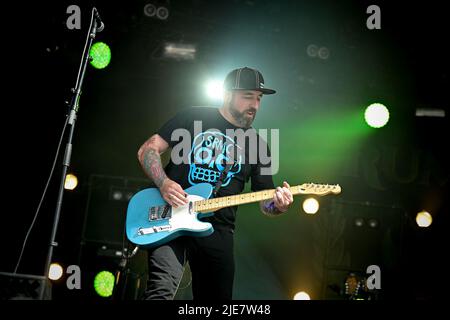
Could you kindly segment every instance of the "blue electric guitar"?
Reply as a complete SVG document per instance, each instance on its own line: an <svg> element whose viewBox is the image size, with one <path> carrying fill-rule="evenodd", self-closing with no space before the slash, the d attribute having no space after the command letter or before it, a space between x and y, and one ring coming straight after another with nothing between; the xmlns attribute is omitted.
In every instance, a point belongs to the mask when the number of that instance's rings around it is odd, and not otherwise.
<svg viewBox="0 0 450 320"><path fill-rule="evenodd" d="M199 218L210 216L216 211L222 208L260 201L273 198L275 189L266 190L230 196L209 199L214 188L208 183L201 183L184 190L188 195L188 204L173 209L162 197L158 188L148 188L140 191L131 198L128 205L126 221L126 230L127 238L136 245L149 248L163 244L175 238L183 235L194 236L209 236L214 230L211 223L200 221ZM310 183L289 187L293 195L302 194L311 194L318 195L337 194L341 192L341 187L337 185L326 185Z"/></svg>

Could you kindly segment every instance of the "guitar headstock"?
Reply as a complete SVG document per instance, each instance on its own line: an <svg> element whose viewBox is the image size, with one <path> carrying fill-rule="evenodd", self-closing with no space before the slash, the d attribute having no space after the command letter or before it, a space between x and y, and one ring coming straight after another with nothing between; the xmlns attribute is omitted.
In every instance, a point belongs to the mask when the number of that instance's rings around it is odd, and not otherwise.
<svg viewBox="0 0 450 320"><path fill-rule="evenodd" d="M313 194L321 196L329 194L338 194L341 192L341 188L339 184L334 185L324 184L306 183L301 185L300 186L300 193L305 194Z"/></svg>

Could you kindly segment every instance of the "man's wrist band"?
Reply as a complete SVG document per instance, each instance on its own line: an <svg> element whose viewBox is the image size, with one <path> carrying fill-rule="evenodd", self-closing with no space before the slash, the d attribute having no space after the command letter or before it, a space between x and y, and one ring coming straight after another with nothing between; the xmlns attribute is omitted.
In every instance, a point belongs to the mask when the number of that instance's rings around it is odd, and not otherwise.
<svg viewBox="0 0 450 320"><path fill-rule="evenodd" d="M276 208L274 202L275 201L271 201L267 203L266 202L264 206L267 211L272 212L276 210Z"/></svg>

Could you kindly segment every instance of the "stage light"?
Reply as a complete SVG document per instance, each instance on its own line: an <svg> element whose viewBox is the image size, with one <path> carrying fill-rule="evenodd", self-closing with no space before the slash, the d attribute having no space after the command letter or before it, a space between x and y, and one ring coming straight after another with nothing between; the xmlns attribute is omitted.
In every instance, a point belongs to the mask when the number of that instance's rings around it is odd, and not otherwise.
<svg viewBox="0 0 450 320"><path fill-rule="evenodd" d="M304 201L302 206L305 213L310 214L315 214L318 212L319 208L319 203L316 199L312 198L308 198L305 200Z"/></svg>
<svg viewBox="0 0 450 320"><path fill-rule="evenodd" d="M307 52L308 56L313 57L317 57L319 49L317 45L313 44L309 44L307 48Z"/></svg>
<svg viewBox="0 0 450 320"><path fill-rule="evenodd" d="M379 224L377 219L373 219L373 218L368 221L368 225L372 228L377 228Z"/></svg>
<svg viewBox="0 0 450 320"><path fill-rule="evenodd" d="M114 192L113 190L112 196L113 200L119 201L122 200L123 195L121 191L117 190L115 190Z"/></svg>
<svg viewBox="0 0 450 320"><path fill-rule="evenodd" d="M424 211L420 211L422 212L417 213L416 218L416 222L419 227L429 227L432 223L432 217L429 212Z"/></svg>
<svg viewBox="0 0 450 320"><path fill-rule="evenodd" d="M213 100L217 101L221 101L223 98L223 82L218 80L211 80L206 83L206 92L207 96Z"/></svg>
<svg viewBox="0 0 450 320"><path fill-rule="evenodd" d="M444 109L428 108L417 108L415 114L418 117L438 117L442 118L445 117L445 111Z"/></svg>
<svg viewBox="0 0 450 320"><path fill-rule="evenodd" d="M296 293L294 296L293 300L311 300L310 296L309 295L309 294L303 291Z"/></svg>
<svg viewBox="0 0 450 320"><path fill-rule="evenodd" d="M61 278L63 274L63 268L57 263L52 263L49 268L49 273L48 278L51 280L57 280Z"/></svg>
<svg viewBox="0 0 450 320"><path fill-rule="evenodd" d="M135 188L131 188L117 187L113 186L110 190L109 199L115 201L129 201L132 197L137 191Z"/></svg>
<svg viewBox="0 0 450 320"><path fill-rule="evenodd" d="M179 60L191 60L195 59L196 49L194 45L190 44L189 44L188 44L166 43L164 47L164 57L169 58L171 58Z"/></svg>
<svg viewBox="0 0 450 320"><path fill-rule="evenodd" d="M145 5L143 9L144 13L147 17L154 17L156 13L156 6L154 4L150 3L149 3Z"/></svg>
<svg viewBox="0 0 450 320"><path fill-rule="evenodd" d="M77 177L73 174L67 174L65 180L64 188L67 190L74 190L76 187L78 183L78 181Z"/></svg>
<svg viewBox="0 0 450 320"><path fill-rule="evenodd" d="M168 7L167 7L163 5L156 6L155 4L151 3L147 3L144 7L143 9L144 15L148 17L155 18L155 17L160 20L167 20L169 16L170 11L169 11Z"/></svg>
<svg viewBox="0 0 450 320"><path fill-rule="evenodd" d="M108 45L102 42L97 42L92 45L92 46L89 54L91 58L90 64L95 68L98 69L102 69L108 66L110 62L111 58L111 51Z"/></svg>
<svg viewBox="0 0 450 320"><path fill-rule="evenodd" d="M157 8L156 12L156 16L161 20L167 20L168 16L169 16L169 12L168 8L164 7L165 6L161 6Z"/></svg>
<svg viewBox="0 0 450 320"><path fill-rule="evenodd" d="M356 218L354 221L355 226L360 227L362 227L364 224L364 220L361 218Z"/></svg>
<svg viewBox="0 0 450 320"><path fill-rule="evenodd" d="M386 125L389 119L389 112L387 108L382 104L378 103L373 103L366 108L364 116L366 121L368 125L374 128L380 128Z"/></svg>
<svg viewBox="0 0 450 320"><path fill-rule="evenodd" d="M326 47L321 47L318 52L319 59L320 58L324 60L328 59L330 55L330 52L328 48Z"/></svg>
<svg viewBox="0 0 450 320"><path fill-rule="evenodd" d="M115 279L114 275L111 272L107 271L101 271L95 276L94 281L94 288L97 294L102 297L109 297L112 295L114 287Z"/></svg>

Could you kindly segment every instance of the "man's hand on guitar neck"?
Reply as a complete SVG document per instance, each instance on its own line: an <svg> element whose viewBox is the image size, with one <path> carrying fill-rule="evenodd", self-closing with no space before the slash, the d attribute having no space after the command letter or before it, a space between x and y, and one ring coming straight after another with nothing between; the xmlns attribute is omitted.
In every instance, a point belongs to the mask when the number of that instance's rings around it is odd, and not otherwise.
<svg viewBox="0 0 450 320"><path fill-rule="evenodd" d="M263 213L269 216L274 216L286 212L291 204L293 203L293 196L290 190L290 186L285 180L283 183L283 187L277 187L274 194L272 199L260 202L260 208Z"/></svg>
<svg viewBox="0 0 450 320"><path fill-rule="evenodd" d="M277 209L281 212L286 212L291 204L293 203L293 196L290 190L290 186L285 180L283 183L283 187L277 187L273 197L274 204Z"/></svg>

